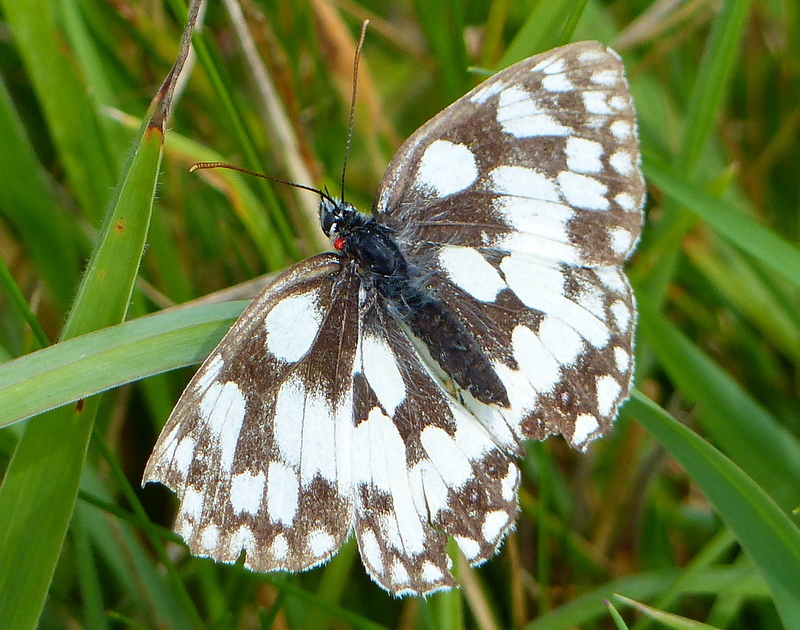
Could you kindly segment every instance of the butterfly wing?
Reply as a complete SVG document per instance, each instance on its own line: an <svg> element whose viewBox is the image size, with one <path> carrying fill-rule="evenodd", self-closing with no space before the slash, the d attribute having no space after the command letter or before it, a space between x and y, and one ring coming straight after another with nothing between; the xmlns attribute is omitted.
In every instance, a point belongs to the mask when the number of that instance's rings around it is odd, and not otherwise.
<svg viewBox="0 0 800 630"><path fill-rule="evenodd" d="M453 399L421 360L403 328L377 294L362 289L359 341L353 375L354 424L352 453L356 535L364 565L377 583L395 594L423 594L456 585L449 571L451 563L446 553L446 535L452 535L471 564L477 564L492 556L517 515L516 493L519 479L518 469L507 453L496 444L490 433Z"/></svg>
<svg viewBox="0 0 800 630"><path fill-rule="evenodd" d="M357 345L358 321L358 278L342 265L337 255L321 254L292 267L256 297L192 379L171 414L147 464L143 482L159 481L181 497L175 528L187 542L193 554L233 563L245 550L245 565L257 571L302 570L326 561L346 539L352 527L351 461L352 391L350 384Z"/></svg>
<svg viewBox="0 0 800 630"><path fill-rule="evenodd" d="M507 447L518 452L521 441L561 432L579 449L608 429L631 384L634 306L628 281L618 268L632 250L639 236L644 198L635 116L619 56L596 42L582 42L537 55L496 74L420 128L398 151L381 185L374 208L377 219L395 231L409 263L425 271L426 285L458 314L492 362L511 397L511 410L487 407L461 391L467 405Z"/></svg>

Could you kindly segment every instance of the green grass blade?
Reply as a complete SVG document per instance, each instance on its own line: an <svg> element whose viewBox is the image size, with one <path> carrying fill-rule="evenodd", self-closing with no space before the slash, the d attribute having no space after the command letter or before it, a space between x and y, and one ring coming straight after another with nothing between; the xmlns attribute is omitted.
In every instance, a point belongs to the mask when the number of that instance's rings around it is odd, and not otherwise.
<svg viewBox="0 0 800 630"><path fill-rule="evenodd" d="M681 178L653 159L644 158L644 175L667 195L681 204L705 221L721 235L757 259L766 267L774 271L791 282L796 288L800 288L800 250L758 223L754 219L727 202L719 199Z"/></svg>
<svg viewBox="0 0 800 630"><path fill-rule="evenodd" d="M678 462L701 489L736 536L743 548L757 565L771 591L774 603L786 628L800 628L800 530L761 488L739 468L716 449L638 392L634 393L624 410L627 416L637 419Z"/></svg>
<svg viewBox="0 0 800 630"><path fill-rule="evenodd" d="M707 42L690 98L683 143L675 164L683 172L691 174L698 162L717 117L735 65L739 61L737 53L748 8L750 4L750 0L728 0L723 3L714 24L710 38Z"/></svg>
<svg viewBox="0 0 800 630"><path fill-rule="evenodd" d="M567 21L574 23L575 2L567 0L555 0L546 2L539 2L527 16L522 26L506 49L497 67L504 68L535 54L559 45L564 26Z"/></svg>
<svg viewBox="0 0 800 630"><path fill-rule="evenodd" d="M62 342L7 363L0 365L0 427L120 385L162 372L202 361L211 351L247 303L236 302L174 309L107 328Z"/></svg>
<svg viewBox="0 0 800 630"><path fill-rule="evenodd" d="M679 576L682 571L670 569L659 571L641 573L609 582L536 619L524 627L528 630L563 630L567 628L577 628L590 627L590 623L607 614L603 601L609 599L616 594L624 594L632 599L641 600L651 599L671 586ZM735 585L753 596L765 596L769 594L759 574L751 567L736 567L704 571L685 583L683 595L694 594L714 595Z"/></svg>
<svg viewBox="0 0 800 630"><path fill-rule="evenodd" d="M457 1L449 0L415 0L414 5L441 75L445 96L451 102L468 91L469 79L467 72L468 60L464 43L462 9Z"/></svg>
<svg viewBox="0 0 800 630"><path fill-rule="evenodd" d="M66 313L79 279L79 261L77 249L72 239L72 227L60 207L53 192L47 185L33 147L26 134L4 82L0 76L0 181L3 193L0 197L0 212L19 234L32 260L37 267L51 294L62 312Z"/></svg>
<svg viewBox="0 0 800 630"><path fill-rule="evenodd" d="M81 78L77 75L70 51L61 45L63 37L58 26L51 2L47 0L2 0L0 4L31 79L54 142L57 147L68 177L83 210L92 222L99 223L110 195L109 190L115 181L98 134L99 125L96 114Z"/></svg>
<svg viewBox="0 0 800 630"><path fill-rule="evenodd" d="M620 595L615 595L615 599L635 608L652 619L657 620L664 626L676 630L717 630L712 626L685 618L680 616L665 612Z"/></svg>
<svg viewBox="0 0 800 630"><path fill-rule="evenodd" d="M25 629L36 626L52 577L71 516L80 481L80 477L99 399L94 397L85 402L81 401L73 409L66 407L51 412L30 423L16 448L0 490L0 556L5 560L0 565L0 627ZM65 339L119 322L123 319L127 309L145 242L163 148L163 129L148 124L143 126L133 148L130 159L107 215L101 235L83 279L62 335Z"/></svg>
<svg viewBox="0 0 800 630"><path fill-rule="evenodd" d="M800 503L800 445L795 437L783 428L771 414L760 405L717 365L706 356L646 300L639 298L640 334L654 353L672 381L687 398L700 404L700 417L705 429L727 454L786 509L791 509ZM770 453L769 459L764 457L764 453Z"/></svg>

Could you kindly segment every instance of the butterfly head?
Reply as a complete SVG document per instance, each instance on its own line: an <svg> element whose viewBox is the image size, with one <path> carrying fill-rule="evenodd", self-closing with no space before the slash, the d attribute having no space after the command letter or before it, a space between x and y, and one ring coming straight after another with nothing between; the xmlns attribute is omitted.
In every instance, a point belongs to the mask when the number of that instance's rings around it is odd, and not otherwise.
<svg viewBox="0 0 800 630"><path fill-rule="evenodd" d="M338 250L342 250L344 246L344 237L356 218L359 214L355 207L346 202L326 196L321 199L319 208L321 227L326 236L330 237L336 235L334 242L334 247Z"/></svg>

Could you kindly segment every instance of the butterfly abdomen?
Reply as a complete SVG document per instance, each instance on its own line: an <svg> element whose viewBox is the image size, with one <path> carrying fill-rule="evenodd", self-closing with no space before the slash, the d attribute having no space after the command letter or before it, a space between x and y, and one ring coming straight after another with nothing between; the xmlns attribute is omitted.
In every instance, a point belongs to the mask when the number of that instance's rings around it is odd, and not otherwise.
<svg viewBox="0 0 800 630"><path fill-rule="evenodd" d="M404 319L414 334L424 342L432 357L445 372L462 388L468 391L478 400L486 404L508 406L509 402L506 390L491 364L471 333L463 326L452 311L445 306L443 302L431 296L421 296L420 300L406 313ZM413 300L416 296L409 296Z"/></svg>

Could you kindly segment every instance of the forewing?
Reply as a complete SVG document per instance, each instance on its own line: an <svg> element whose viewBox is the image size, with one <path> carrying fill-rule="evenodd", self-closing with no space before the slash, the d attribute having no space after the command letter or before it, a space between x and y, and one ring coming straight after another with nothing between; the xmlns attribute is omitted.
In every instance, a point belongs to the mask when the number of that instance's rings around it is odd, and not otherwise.
<svg viewBox="0 0 800 630"><path fill-rule="evenodd" d="M630 391L635 310L630 287L619 266L633 249L640 232L644 196L635 119L622 64L616 54L596 42L581 42L543 53L501 71L431 120L404 144L387 171L375 205L377 218L393 229L407 259L431 293L450 307L477 341L506 388L511 408L484 405L450 382L455 393L509 452L520 454L522 442L560 432L579 450L607 430Z"/></svg>
<svg viewBox="0 0 800 630"><path fill-rule="evenodd" d="M374 208L379 220L395 230L408 247L410 258L423 259L428 242L528 252L559 262L581 265L608 265L624 261L639 237L644 186L640 171L635 117L622 64L617 54L596 42L581 42L537 55L499 72L432 119L407 140L395 156L381 184Z"/></svg>
<svg viewBox="0 0 800 630"><path fill-rule="evenodd" d="M423 594L455 585L446 551L447 535L453 536L472 565L491 557L515 519L518 470L511 458L495 443L487 430L445 391L420 358L405 331L375 295L366 290L362 294L360 341L354 366L353 385L354 398L353 471L356 534L364 565L375 581L394 594Z"/></svg>
<svg viewBox="0 0 800 630"><path fill-rule="evenodd" d="M303 570L328 559L348 536L352 523L350 460L352 391L351 382L358 332L358 278L330 253L310 258L288 270L257 297L214 350L187 387L168 420L145 469L144 482L159 481L178 493L181 502L174 529L185 539L194 555L209 556L221 562L235 562L244 549L246 566L258 571Z"/></svg>

